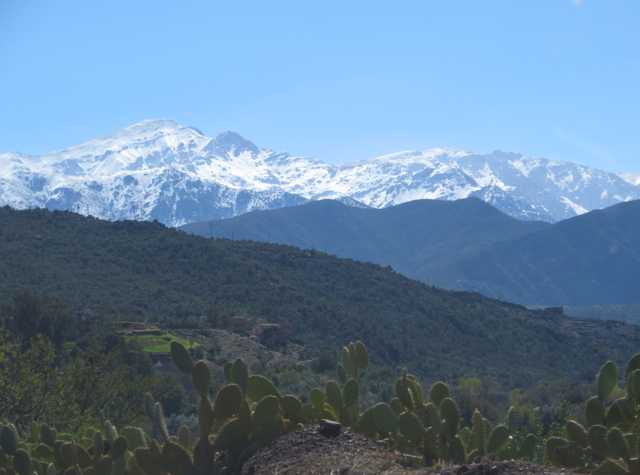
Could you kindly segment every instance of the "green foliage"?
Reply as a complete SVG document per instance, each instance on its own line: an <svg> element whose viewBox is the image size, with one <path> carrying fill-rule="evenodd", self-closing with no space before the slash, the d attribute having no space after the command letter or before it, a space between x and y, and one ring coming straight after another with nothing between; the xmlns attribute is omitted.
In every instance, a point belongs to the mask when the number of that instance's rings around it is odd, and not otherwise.
<svg viewBox="0 0 640 475"><path fill-rule="evenodd" d="M518 431L518 420L514 408L510 408L508 417L510 428L501 424L492 429L488 421L476 410L473 415L473 430L466 427L460 432L460 414L458 406L450 397L450 391L446 384L439 382L432 386L428 400L423 400L423 393L418 379L405 371L396 382L396 397L390 405L380 403L364 413L354 428L366 436L383 438L389 446L403 452L409 449L423 454L422 462L428 466L437 463L472 463L482 458L487 452L491 453L499 460L520 458L528 460L536 447L537 439L533 434L529 434L516 444L517 439L509 434L511 429L515 435ZM370 418L372 413L374 427L366 423Z"/></svg>
<svg viewBox="0 0 640 475"><path fill-rule="evenodd" d="M640 408L636 396L635 375L640 364L640 352L629 361L626 372L627 392L620 393L620 397L608 404L617 384L618 373L616 363L609 361L603 366L597 378L598 395L588 400L585 409L586 422L590 426L588 431L575 421L567 421L565 426L568 439L554 438L547 441L547 452L550 460L560 466L583 468L601 463L593 472L601 475L620 474L640 474L640 446L638 442L640 435ZM625 465L620 465L619 460Z"/></svg>
<svg viewBox="0 0 640 475"><path fill-rule="evenodd" d="M59 349L65 341L73 341L77 336L76 326L78 317L58 299L50 297L46 291L40 296L36 295L27 290L22 289L14 295L12 313L15 324L16 335L26 343L38 335L43 335L47 338Z"/></svg>
<svg viewBox="0 0 640 475"><path fill-rule="evenodd" d="M14 423L20 433L32 432L32 439L42 438L45 444L52 447L53 436L48 426L55 426L73 431L98 423L100 411L104 410L117 425L136 424L144 419L142 400L144 391L151 391L163 401L174 388L164 385L163 379L150 373L150 364L144 360L136 361L139 354L130 349L115 347L108 351L102 343L94 341L84 349L76 348L74 356L56 353L54 347L42 336L33 339L27 347L8 342L0 333L0 413L3 419ZM29 422L42 423L41 434L35 434L35 428Z"/></svg>
<svg viewBox="0 0 640 475"><path fill-rule="evenodd" d="M48 293L92 321L109 320L121 310L143 311L146 318L163 321L207 314L218 324L221 315L249 315L269 321L286 320L301 338L317 348L334 348L359 339L366 342L371 365L395 367L405 365L417 376L453 380L471 375L490 376L506 389L524 385L528 381L550 381L562 378L581 380L585 374L593 374L607 357L619 363L634 353L640 342L639 330L630 326L620 330L601 324L603 331L574 327L570 333L562 329L566 318L550 319L517 306L492 300L473 293L444 291L416 282L374 264L341 259L323 253L258 242L207 239L170 229L158 223L107 222L59 211L33 210L18 211L1 207L0 273L6 286L0 287L0 299L9 300L22 288ZM55 328L70 328L67 324Z"/></svg>
<svg viewBox="0 0 640 475"><path fill-rule="evenodd" d="M87 475L168 475L214 475L220 473L239 473L244 462L253 454L287 432L320 419L336 420L401 452L411 451L423 454L419 462L428 465L474 463L490 453L498 460L520 459L529 460L538 447L538 438L533 434L526 435L517 409L513 406L506 412L506 424L491 425L477 410L472 413L470 428L462 425L461 412L447 385L441 382L432 385L426 400L419 379L405 370L395 383L396 395L389 403L379 403L359 413L360 383L352 377L342 386L336 381L327 382L324 394L318 387L311 390L308 397L311 404L304 404L293 395L281 396L271 381L263 376L249 374L246 363L239 359L229 365L226 376L230 380L218 392L213 402L209 399L210 371L203 360L194 363L185 348L176 341L172 345L172 357L190 377L200 396L198 407L199 439L193 446L188 428L181 425L176 439L168 434L161 405L149 394L143 400L148 416L158 428L163 439L160 445L138 428L128 427L119 430L101 413L99 419L100 430L91 427L78 435L60 434L45 424L39 425L30 421L22 423L22 434L12 424L0 428L0 469L11 468L17 475L48 474L52 465L56 472L79 471ZM603 474L615 473L636 474L640 465L640 411L636 402L630 395L616 390L610 379L618 370L607 363L599 374L597 386L601 395L622 395L615 401L602 401L604 425L591 425L588 431L576 421L567 421L564 433L553 433L544 446L548 462L572 468L584 468L600 462L596 472ZM636 378L638 357L633 357L627 369L627 380ZM351 365L350 349L365 345L358 343L345 348L343 361ZM27 351L39 351L41 344L35 341ZM99 359L101 354L98 347L91 355L91 360ZM589 399L586 412L596 403Z"/></svg>

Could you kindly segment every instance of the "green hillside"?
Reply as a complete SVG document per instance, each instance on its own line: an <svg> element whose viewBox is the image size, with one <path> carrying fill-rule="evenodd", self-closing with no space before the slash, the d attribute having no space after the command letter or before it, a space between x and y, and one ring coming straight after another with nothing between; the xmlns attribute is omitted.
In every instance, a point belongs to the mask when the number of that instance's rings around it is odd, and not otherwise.
<svg viewBox="0 0 640 475"><path fill-rule="evenodd" d="M583 307L564 307L565 314L575 317L603 320L616 320L636 325L640 325L640 304L632 305L617 305L605 306Z"/></svg>
<svg viewBox="0 0 640 475"><path fill-rule="evenodd" d="M365 209L350 207L332 200L315 201L303 205L249 213L228 219L188 224L179 228L189 233L209 237L242 239L291 245L305 249L315 249L342 257L373 262L386 266L390 265L397 271L411 278L439 286L440 275L430 270L434 263L471 245L495 242L524 235L551 226L546 222L520 221L505 214L478 198L468 198L455 201L431 200L417 200L382 209Z"/></svg>
<svg viewBox="0 0 640 475"><path fill-rule="evenodd" d="M505 300L530 305L545 305L583 307L640 304L640 199L593 211L561 222L529 234L495 243L471 247L447 257L433 266L432 270L443 276L443 285L449 288L479 291L486 295L498 296L499 291Z"/></svg>
<svg viewBox="0 0 640 475"><path fill-rule="evenodd" d="M489 299L473 293L444 291L409 279L379 265L337 258L323 253L266 243L208 239L167 228L156 222L107 222L67 212L51 212L44 210L18 211L5 207L0 209L0 300L9 300L20 289L49 292L77 311L91 314L107 301L115 308L144 311L146 318L161 320L203 315L213 305L226 314L289 322L297 334L313 346L332 349L360 339L370 348L373 364L407 368L429 381L440 379L450 381L463 376L492 376L507 388L563 378L590 380L607 358L623 364L640 348L639 328L595 322L601 327L584 329L568 317L529 311L525 308Z"/></svg>

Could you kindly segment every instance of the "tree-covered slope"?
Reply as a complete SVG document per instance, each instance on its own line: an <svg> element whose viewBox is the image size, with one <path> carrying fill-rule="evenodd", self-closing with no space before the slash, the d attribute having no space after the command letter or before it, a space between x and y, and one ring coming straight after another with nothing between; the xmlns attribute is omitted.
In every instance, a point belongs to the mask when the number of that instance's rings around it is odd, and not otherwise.
<svg viewBox="0 0 640 475"><path fill-rule="evenodd" d="M635 200L588 213L559 222L542 230L519 237L466 249L441 260L432 267L432 272L440 274L443 278L443 285L449 288L479 291L486 295L497 296L500 288L502 297L510 301L530 305L557 305L582 307L609 305L627 305L640 303L640 200Z"/></svg>
<svg viewBox="0 0 640 475"><path fill-rule="evenodd" d="M399 272L411 278L438 285L441 277L429 270L434 263L473 244L494 242L523 235L548 227L549 223L538 221L520 221L507 215L476 197L454 201L432 200L417 200L382 209L362 209L349 207L332 200L323 200L275 210L256 211L232 218L188 224L179 229L197 235L251 240L291 245L305 249L315 249L342 257L378 263L384 266L390 265Z"/></svg>
<svg viewBox="0 0 640 475"><path fill-rule="evenodd" d="M362 340L370 350L373 363L397 367L405 367L429 380L491 375L507 387L566 377L590 380L603 362L611 358L622 364L640 348L639 328L595 322L601 327L585 330L565 317L527 311L522 307L488 299L478 294L440 290L412 280L377 265L353 261L288 246L246 241L216 240L190 235L150 222L106 222L69 213L42 210L18 211L5 207L0 209L0 300L9 300L19 288L50 292L78 311L96 308L106 299L115 307L144 310L147 317L184 317L203 314L212 304L230 314L264 318L270 321L287 321L308 343L333 349L350 341Z"/></svg>

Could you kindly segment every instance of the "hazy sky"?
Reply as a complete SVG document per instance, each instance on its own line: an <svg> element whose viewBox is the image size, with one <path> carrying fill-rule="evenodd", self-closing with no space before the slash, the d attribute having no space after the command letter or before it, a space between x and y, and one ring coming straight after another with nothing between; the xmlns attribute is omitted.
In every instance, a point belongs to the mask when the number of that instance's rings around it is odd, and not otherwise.
<svg viewBox="0 0 640 475"><path fill-rule="evenodd" d="M566 0L276 1L242 1L0 0L0 152L43 153L101 136L143 119L166 118L201 130L210 137L230 128L262 147L337 163L370 158L400 151L443 147L480 152L498 149L588 165L610 171L640 173L640 2L636 0Z"/></svg>

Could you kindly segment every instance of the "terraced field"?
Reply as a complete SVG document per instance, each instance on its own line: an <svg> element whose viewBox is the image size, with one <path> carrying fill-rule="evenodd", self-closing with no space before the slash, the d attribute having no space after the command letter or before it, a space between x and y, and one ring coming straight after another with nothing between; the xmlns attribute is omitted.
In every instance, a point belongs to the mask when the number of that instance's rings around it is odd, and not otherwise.
<svg viewBox="0 0 640 475"><path fill-rule="evenodd" d="M176 340L183 344L188 349L194 348L201 345L197 342L193 342L175 335L156 327L135 322L115 322L116 331L124 335L128 338L132 338L138 341L141 345L144 352L149 353L166 353L170 352L170 344L172 340Z"/></svg>

